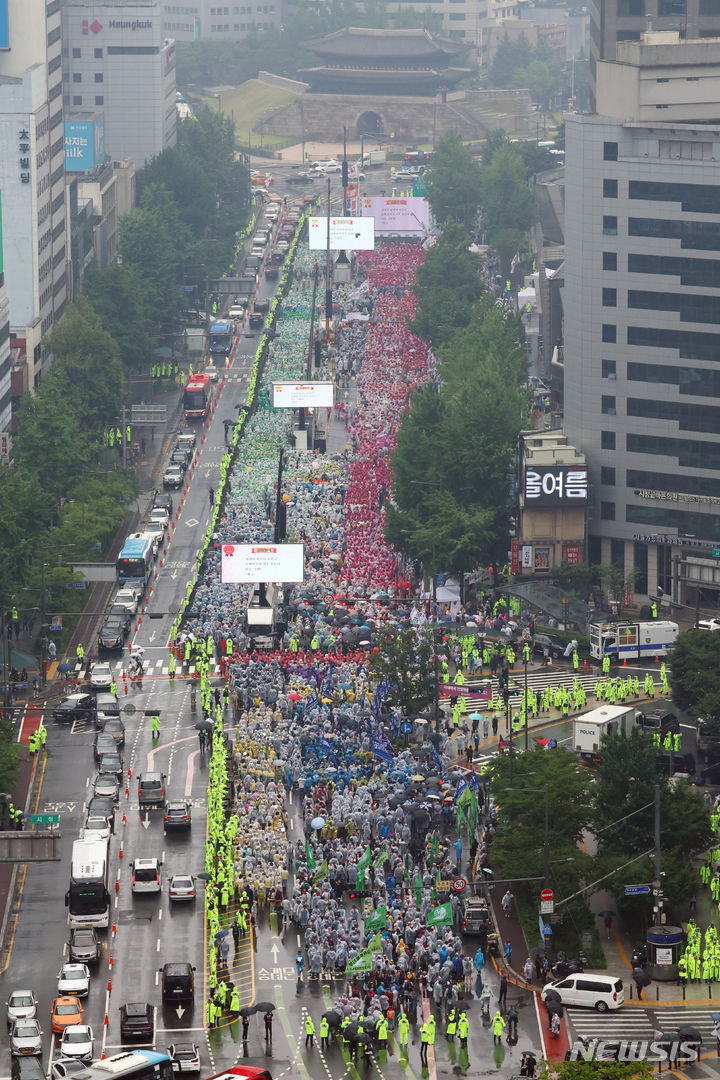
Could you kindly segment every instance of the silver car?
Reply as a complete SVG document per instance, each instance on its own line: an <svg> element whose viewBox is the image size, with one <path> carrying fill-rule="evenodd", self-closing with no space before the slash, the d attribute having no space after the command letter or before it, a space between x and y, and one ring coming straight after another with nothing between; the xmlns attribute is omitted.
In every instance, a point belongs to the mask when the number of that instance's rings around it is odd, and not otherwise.
<svg viewBox="0 0 720 1080"><path fill-rule="evenodd" d="M42 1049L42 1033L37 1019L24 1019L14 1021L10 1035L10 1049L13 1056L41 1055Z"/></svg>
<svg viewBox="0 0 720 1080"><path fill-rule="evenodd" d="M169 888L169 901L187 900L194 901L196 897L195 879L192 875L176 874L171 877Z"/></svg>
<svg viewBox="0 0 720 1080"><path fill-rule="evenodd" d="M24 1019L33 1019L37 1017L37 1001L34 993L30 990L19 989L12 992L9 997L6 1003L7 1009L7 1021L8 1027L11 1027L14 1021Z"/></svg>

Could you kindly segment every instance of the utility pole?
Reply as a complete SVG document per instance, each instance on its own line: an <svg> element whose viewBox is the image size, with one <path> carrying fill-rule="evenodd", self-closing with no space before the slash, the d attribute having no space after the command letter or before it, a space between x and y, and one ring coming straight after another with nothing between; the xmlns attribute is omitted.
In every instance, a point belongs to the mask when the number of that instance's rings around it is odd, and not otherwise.
<svg viewBox="0 0 720 1080"><path fill-rule="evenodd" d="M655 878L653 887L656 892L657 903L653 908L657 913L656 924L661 925L663 916L663 902L661 868L661 815L660 786L656 782L654 790L654 860Z"/></svg>
<svg viewBox="0 0 720 1080"><path fill-rule="evenodd" d="M548 888L550 883L550 859L549 836L549 786L546 782L544 786L544 814L545 818L544 823L544 880L545 888Z"/></svg>
<svg viewBox="0 0 720 1080"><path fill-rule="evenodd" d="M274 543L279 542L279 529L282 500L282 486L283 468L284 450L281 448L279 452L279 460L277 486L275 514L274 537Z"/></svg>
<svg viewBox="0 0 720 1080"><path fill-rule="evenodd" d="M332 297L331 274L330 239L330 196L331 180L328 175L327 182L327 225L326 248L326 263L325 284L326 288L325 307L325 334L326 348L329 344L330 336L330 323L332 315Z"/></svg>
<svg viewBox="0 0 720 1080"><path fill-rule="evenodd" d="M528 751L529 747L529 721L528 698L528 684L527 680L528 676L528 660L524 655L523 659L524 663L524 704L525 726L525 751Z"/></svg>

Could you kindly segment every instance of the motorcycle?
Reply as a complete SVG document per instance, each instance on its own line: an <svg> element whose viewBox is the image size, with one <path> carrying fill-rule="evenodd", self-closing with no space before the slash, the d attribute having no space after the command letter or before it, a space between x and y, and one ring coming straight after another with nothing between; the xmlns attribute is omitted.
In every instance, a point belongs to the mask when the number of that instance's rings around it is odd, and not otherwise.
<svg viewBox="0 0 720 1080"><path fill-rule="evenodd" d="M576 958L568 958L562 953L558 953L556 961L551 967L551 971L554 978L559 979L563 978L571 974L583 972L588 962L584 953L580 952Z"/></svg>
<svg viewBox="0 0 720 1080"><path fill-rule="evenodd" d="M643 945L638 945L633 947L632 958L632 968L646 968L648 960L647 955L647 948Z"/></svg>

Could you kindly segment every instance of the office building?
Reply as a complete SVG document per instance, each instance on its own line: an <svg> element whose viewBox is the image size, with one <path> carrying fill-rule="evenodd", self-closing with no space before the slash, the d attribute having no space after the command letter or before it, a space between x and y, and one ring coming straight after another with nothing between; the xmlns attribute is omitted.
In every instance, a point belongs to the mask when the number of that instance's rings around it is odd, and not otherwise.
<svg viewBox="0 0 720 1080"><path fill-rule="evenodd" d="M672 31L681 34L687 40L720 36L720 0L590 0L590 87L591 109L598 111L596 100L597 65L599 61L612 61L616 59L616 47L618 43L629 41L639 41L644 33L651 31Z"/></svg>
<svg viewBox="0 0 720 1080"><path fill-rule="evenodd" d="M12 366L10 342L10 325L9 304L6 292L3 265L2 229L0 224L0 465L7 464L10 450L10 434L12 407L11 380L11 370ZM0 192L0 207L2 201Z"/></svg>
<svg viewBox="0 0 720 1080"><path fill-rule="evenodd" d="M160 0L136 0L132 3L106 2L99 0L64 0L62 11L64 100L67 118L72 119L77 112L100 111L104 114L104 144L107 155L114 160L130 159L139 168L148 160L176 142L177 128L175 63L175 42L163 36Z"/></svg>
<svg viewBox="0 0 720 1080"><path fill-rule="evenodd" d="M251 31L281 25L284 16L285 0L267 0L244 3L219 4L214 0L195 0L191 2L168 2L162 1L163 33L167 36L179 41L213 40L236 41L246 37Z"/></svg>
<svg viewBox="0 0 720 1080"><path fill-rule="evenodd" d="M62 313L71 295L67 270L69 254L64 182L64 157L62 91L61 20L59 0L0 0L0 15L7 13L7 21L0 17L0 183L4 245L4 271L10 315L11 341L17 370L13 376L14 385L21 389L36 386L47 358L43 356L41 340Z"/></svg>
<svg viewBox="0 0 720 1080"><path fill-rule="evenodd" d="M662 590L684 604L715 605L720 597L720 378L717 370L720 336L720 40L683 41L678 34L651 33L638 42L618 43L616 61L597 64L597 115L566 114L565 286L564 291L564 431L587 456L590 472L589 561L622 567L639 601Z"/></svg>

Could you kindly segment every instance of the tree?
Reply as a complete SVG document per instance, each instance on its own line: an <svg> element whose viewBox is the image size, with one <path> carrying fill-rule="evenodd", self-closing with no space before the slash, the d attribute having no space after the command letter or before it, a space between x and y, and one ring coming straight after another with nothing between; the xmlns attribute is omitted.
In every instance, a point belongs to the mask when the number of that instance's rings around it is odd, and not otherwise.
<svg viewBox="0 0 720 1080"><path fill-rule="evenodd" d="M0 723L0 789L4 792L12 792L17 775L18 761L18 748L15 740L16 736L12 724L3 719Z"/></svg>
<svg viewBox="0 0 720 1080"><path fill-rule="evenodd" d="M515 74L515 81L529 89L533 100L539 104L545 113L550 109L552 99L560 87L562 80L562 67L553 59L544 59L535 58L524 68L517 70Z"/></svg>
<svg viewBox="0 0 720 1080"><path fill-rule="evenodd" d="M708 748L715 752L720 748L720 632L689 631L678 635L675 646L667 659L670 668L672 698L678 708L703 719L703 740Z"/></svg>
<svg viewBox="0 0 720 1080"><path fill-rule="evenodd" d="M467 234L459 224L447 223L437 242L429 249L426 259L418 269L414 291L419 303L411 325L413 332L424 339L435 349L450 339L457 329L468 325L472 314L472 306L484 293L483 264L479 255L469 251Z"/></svg>
<svg viewBox="0 0 720 1080"><path fill-rule="evenodd" d="M599 1075L604 1080L649 1080L654 1074L652 1061L617 1062L603 1060L600 1069L597 1062L593 1060L561 1061L542 1061L538 1075L540 1080L598 1080Z"/></svg>
<svg viewBox="0 0 720 1080"><path fill-rule="evenodd" d="M84 281L84 294L100 317L104 327L116 343L126 368L140 368L148 362L156 342L151 314L146 303L141 280L135 268L130 263L112 265L102 270L94 266L87 268Z"/></svg>
<svg viewBox="0 0 720 1080"><path fill-rule="evenodd" d="M56 357L53 369L56 379L65 381L73 411L81 428L85 430L95 429L117 417L122 396L123 372L118 347L112 338L104 329L100 318L85 296L81 296L69 306L46 340L46 349Z"/></svg>
<svg viewBox="0 0 720 1080"><path fill-rule="evenodd" d="M427 186L427 196L433 212L440 223L457 222L469 231L476 228L480 197L481 169L455 132L448 132L440 138L433 153L432 165Z"/></svg>
<svg viewBox="0 0 720 1080"><path fill-rule="evenodd" d="M489 165L495 152L503 146L511 144L508 136L504 129L498 128L488 132L482 151L481 158L482 167Z"/></svg>
<svg viewBox="0 0 720 1080"><path fill-rule="evenodd" d="M120 249L124 262L130 263L139 279L150 311L160 318L168 319L181 311L181 295L177 285L179 255L171 229L160 210L152 206L139 206L124 217L120 225ZM165 197L170 202L170 195Z"/></svg>
<svg viewBox="0 0 720 1080"><path fill-rule="evenodd" d="M417 631L411 628L381 633L377 642L377 649L371 657L370 670L373 678L379 681L386 679L392 684L388 702L403 709L406 715L414 715L427 708L434 699L434 655L433 632L429 626Z"/></svg>
<svg viewBox="0 0 720 1080"><path fill-rule="evenodd" d="M518 86L516 71L528 67L533 57L533 49L525 35L521 34L516 40L512 41L506 33L499 44L492 62L489 75L491 86L500 88Z"/></svg>
<svg viewBox="0 0 720 1080"><path fill-rule="evenodd" d="M494 154L489 165L482 170L481 194L482 220L492 246L498 251L505 275L514 252L520 247L524 235L535 219L535 209L533 197L527 185L522 157L510 146L501 146Z"/></svg>

